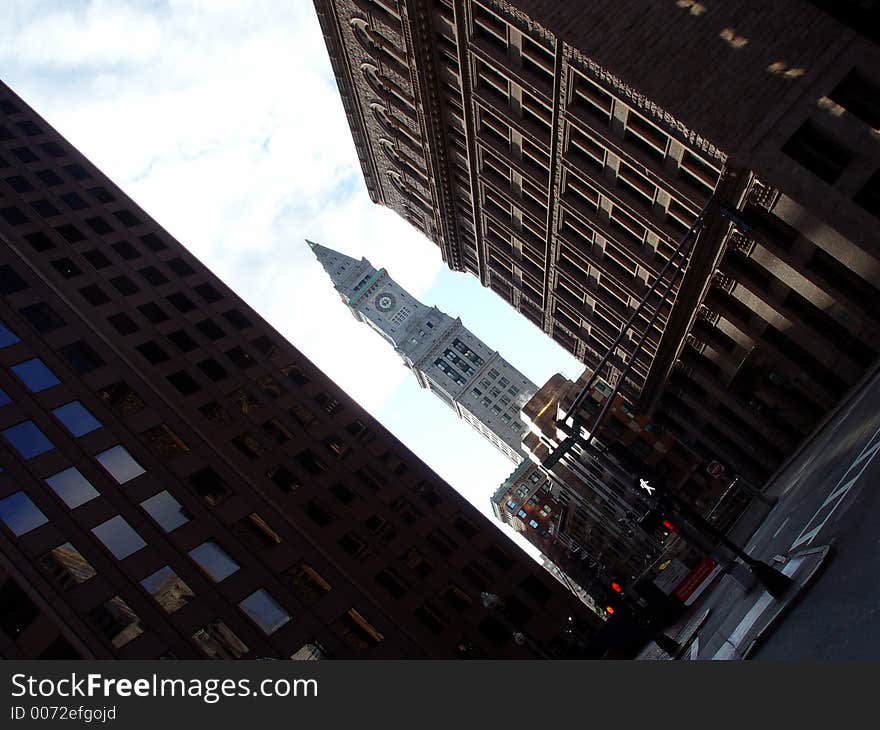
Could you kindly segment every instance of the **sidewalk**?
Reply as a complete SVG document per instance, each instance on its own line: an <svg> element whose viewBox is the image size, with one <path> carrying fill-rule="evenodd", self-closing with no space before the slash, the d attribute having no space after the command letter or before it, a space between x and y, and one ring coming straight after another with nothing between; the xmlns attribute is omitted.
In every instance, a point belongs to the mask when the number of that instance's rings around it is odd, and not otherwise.
<svg viewBox="0 0 880 730"><path fill-rule="evenodd" d="M635 657L640 660L699 659L735 660L747 658L783 615L805 592L831 554L833 539L829 543L764 560L793 579L794 583L782 598L774 599L739 561L726 572L721 574L676 624L667 627L664 633L681 647L672 657L652 641ZM728 533L729 538L752 554L760 529L775 508L785 508L786 499L796 498L805 474L809 474L816 455L838 441L837 429L866 395L880 389L880 369L874 367L847 395L767 482L763 491L767 496L779 498L779 502L773 507L756 500Z"/></svg>
<svg viewBox="0 0 880 730"><path fill-rule="evenodd" d="M770 595L760 584L735 570L720 576L707 591L708 595L664 633L680 645L681 649L675 656L671 656L651 641L635 659L642 660L738 660L745 659L790 607L801 597L830 555L832 545L824 545L797 552L782 561L777 561L774 566L795 581L784 597L777 599Z"/></svg>

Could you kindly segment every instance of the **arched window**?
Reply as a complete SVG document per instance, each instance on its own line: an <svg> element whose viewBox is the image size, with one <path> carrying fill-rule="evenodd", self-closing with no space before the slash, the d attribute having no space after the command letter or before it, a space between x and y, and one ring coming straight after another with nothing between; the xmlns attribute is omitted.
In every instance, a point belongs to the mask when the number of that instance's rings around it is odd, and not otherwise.
<svg viewBox="0 0 880 730"><path fill-rule="evenodd" d="M420 143L411 130L400 120L389 114L387 108L382 103L374 102L369 105L377 119L384 129L410 149L416 153L420 153L422 148Z"/></svg>

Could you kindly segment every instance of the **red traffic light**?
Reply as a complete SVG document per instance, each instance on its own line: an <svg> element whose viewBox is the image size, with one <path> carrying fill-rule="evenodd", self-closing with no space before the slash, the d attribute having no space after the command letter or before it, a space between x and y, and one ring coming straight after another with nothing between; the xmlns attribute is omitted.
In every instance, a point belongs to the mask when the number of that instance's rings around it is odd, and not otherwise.
<svg viewBox="0 0 880 730"><path fill-rule="evenodd" d="M616 581L611 583L611 587L615 592L620 593L621 593L622 589L620 584Z"/></svg>
<svg viewBox="0 0 880 730"><path fill-rule="evenodd" d="M605 610L607 614L611 615L615 613L615 609L613 608L614 607L609 605L605 607Z"/></svg>
<svg viewBox="0 0 880 730"><path fill-rule="evenodd" d="M663 527L672 532L677 532L676 528L675 527L668 519L664 519L661 523Z"/></svg>

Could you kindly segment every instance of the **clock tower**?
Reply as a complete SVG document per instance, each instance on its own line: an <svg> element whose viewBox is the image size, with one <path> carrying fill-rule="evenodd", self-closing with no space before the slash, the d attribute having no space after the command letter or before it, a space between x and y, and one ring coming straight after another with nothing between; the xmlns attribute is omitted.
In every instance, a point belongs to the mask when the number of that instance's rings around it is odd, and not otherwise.
<svg viewBox="0 0 880 730"><path fill-rule="evenodd" d="M410 295L390 277L385 269L376 269L365 259L358 260L307 240L313 252L329 275L335 288L356 319L367 324L391 344L416 377L421 387L429 389L511 460L518 464L524 457L520 444L526 428L519 415L521 407L538 390L535 385L463 325L460 319L454 319L435 307L426 306Z"/></svg>

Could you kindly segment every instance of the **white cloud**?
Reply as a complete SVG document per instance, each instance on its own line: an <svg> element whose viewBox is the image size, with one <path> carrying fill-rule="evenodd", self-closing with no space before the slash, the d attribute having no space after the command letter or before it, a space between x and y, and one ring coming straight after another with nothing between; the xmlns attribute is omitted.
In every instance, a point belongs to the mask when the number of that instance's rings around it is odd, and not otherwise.
<svg viewBox="0 0 880 730"><path fill-rule="evenodd" d="M395 214L369 201L314 9L310 0L168 0L164 2L109 0L36 2L7 0L0 4L0 61L6 81L157 220L369 411L382 418L383 405L409 372L383 340L351 317L303 240L310 239L387 268L395 280L419 297L430 287L442 265L438 249ZM446 444L441 428L433 439L417 438L419 454L486 512L489 495L510 470L484 445L472 446L479 437L461 422ZM435 423L415 408L408 427L434 435ZM465 441L473 447L465 460L454 458L463 451ZM449 311L466 320L468 312Z"/></svg>

